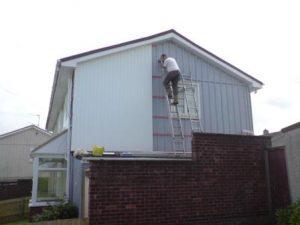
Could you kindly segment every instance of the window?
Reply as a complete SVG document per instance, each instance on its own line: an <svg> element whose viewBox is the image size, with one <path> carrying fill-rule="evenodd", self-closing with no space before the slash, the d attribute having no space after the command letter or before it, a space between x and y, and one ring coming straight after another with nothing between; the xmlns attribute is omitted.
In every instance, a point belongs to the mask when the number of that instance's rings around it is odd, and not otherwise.
<svg viewBox="0 0 300 225"><path fill-rule="evenodd" d="M37 185L36 198L37 202L45 201L49 201L62 200L66 197L66 180L67 164L65 159L61 158L38 158L38 173L36 185Z"/></svg>
<svg viewBox="0 0 300 225"><path fill-rule="evenodd" d="M195 100L196 102L196 106L198 110L198 114L200 113L199 100L199 87L198 83L192 81L192 85L186 85L186 95L187 101L185 100L183 84L180 81L178 84L178 92L179 102L178 106L179 114L181 118L189 118L188 111L188 105L189 107L190 115L192 119L198 119L198 118L195 107ZM171 109L172 111L172 116L176 118L176 111L174 106L173 105Z"/></svg>

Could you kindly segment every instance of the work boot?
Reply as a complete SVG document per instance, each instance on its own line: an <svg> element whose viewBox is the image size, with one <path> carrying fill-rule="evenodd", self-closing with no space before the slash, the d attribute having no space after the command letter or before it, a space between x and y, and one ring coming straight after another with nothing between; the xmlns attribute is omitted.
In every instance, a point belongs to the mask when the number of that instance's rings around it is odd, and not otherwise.
<svg viewBox="0 0 300 225"><path fill-rule="evenodd" d="M178 95L174 96L174 99L173 104L176 105L178 104L178 96L176 96Z"/></svg>

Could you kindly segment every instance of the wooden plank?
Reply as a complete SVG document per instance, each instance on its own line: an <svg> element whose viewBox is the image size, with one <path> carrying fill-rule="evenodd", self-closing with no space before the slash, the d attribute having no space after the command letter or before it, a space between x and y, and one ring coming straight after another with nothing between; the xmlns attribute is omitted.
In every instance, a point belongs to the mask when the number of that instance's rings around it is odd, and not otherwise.
<svg viewBox="0 0 300 225"><path fill-rule="evenodd" d="M81 219L75 218L77 219L68 219L60 220L46 221L31 223L27 224L30 225L88 225L88 220L86 219Z"/></svg>

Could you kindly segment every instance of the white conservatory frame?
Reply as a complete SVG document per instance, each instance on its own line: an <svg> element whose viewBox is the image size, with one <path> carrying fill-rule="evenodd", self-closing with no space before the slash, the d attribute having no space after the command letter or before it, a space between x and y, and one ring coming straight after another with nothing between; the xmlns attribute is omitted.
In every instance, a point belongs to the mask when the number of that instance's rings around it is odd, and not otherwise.
<svg viewBox="0 0 300 225"><path fill-rule="evenodd" d="M67 158L66 155L40 155L34 157L33 166L33 175L32 192L32 196L30 204L32 206L40 206L56 204L58 201L63 200L65 201L68 200L69 192L69 183L68 185L69 174L68 165L69 163ZM65 190L66 195L64 199L38 201L37 195L38 193L38 187L39 171L66 171ZM39 168L39 163L40 159L48 159L62 159L66 160L66 167L64 168Z"/></svg>

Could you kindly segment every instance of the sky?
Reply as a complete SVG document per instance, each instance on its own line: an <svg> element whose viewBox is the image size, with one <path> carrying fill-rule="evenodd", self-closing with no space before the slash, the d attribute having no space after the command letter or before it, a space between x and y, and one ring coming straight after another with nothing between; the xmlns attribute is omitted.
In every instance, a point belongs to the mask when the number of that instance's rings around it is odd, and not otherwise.
<svg viewBox="0 0 300 225"><path fill-rule="evenodd" d="M118 1L114 0L105 1L79 0L0 0L0 134L9 131L31 124L39 124L43 128L46 122L55 67L57 59L74 54L146 36L170 29L176 30L203 47L262 81L265 85L262 89L252 94L252 107L255 133L260 135L265 127L272 132L296 122L300 122L300 69L299 65L300 39L300 2L288 0L283 1L253 0L246 1L234 0L222 1L218 0L202 1L189 0L181 1L170 0L159 1L153 0L149 1L137 0Z"/></svg>

